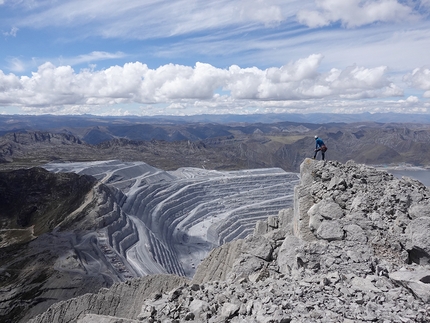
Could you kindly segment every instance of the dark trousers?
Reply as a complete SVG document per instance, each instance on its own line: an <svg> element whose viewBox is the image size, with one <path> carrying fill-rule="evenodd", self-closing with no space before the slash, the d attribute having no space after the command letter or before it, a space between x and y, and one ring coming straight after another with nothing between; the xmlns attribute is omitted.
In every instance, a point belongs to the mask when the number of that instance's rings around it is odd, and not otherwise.
<svg viewBox="0 0 430 323"><path fill-rule="evenodd" d="M313 158L315 159L317 155L318 152L321 151L322 159L323 161L325 158L325 152L320 149L322 148L319 148L315 150L315 153Z"/></svg>

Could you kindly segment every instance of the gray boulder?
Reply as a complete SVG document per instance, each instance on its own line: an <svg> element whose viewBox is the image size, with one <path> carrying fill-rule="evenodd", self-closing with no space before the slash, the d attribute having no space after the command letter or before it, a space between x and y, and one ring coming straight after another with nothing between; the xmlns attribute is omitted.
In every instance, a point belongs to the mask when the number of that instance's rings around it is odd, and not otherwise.
<svg viewBox="0 0 430 323"><path fill-rule="evenodd" d="M299 269L298 262L297 263L298 248L304 245L304 241L299 238L292 235L288 235L285 239L279 250L278 254L277 263L279 267L280 272L284 274L291 274L291 270L295 270Z"/></svg>
<svg viewBox="0 0 430 323"><path fill-rule="evenodd" d="M391 279L398 284L403 286L412 291L412 293L426 303L430 303L430 270L424 270L410 271L404 270L402 271L397 271L389 274L390 279Z"/></svg>
<svg viewBox="0 0 430 323"><path fill-rule="evenodd" d="M334 220L332 221L323 221L320 226L319 226L317 231L316 234L319 239L322 239L330 241L337 240L341 240L343 239L345 234L343 229L339 221Z"/></svg>
<svg viewBox="0 0 430 323"><path fill-rule="evenodd" d="M409 223L406 229L407 241L407 249L409 253L410 260L417 263L422 264L430 264L430 217L421 217L413 220Z"/></svg>

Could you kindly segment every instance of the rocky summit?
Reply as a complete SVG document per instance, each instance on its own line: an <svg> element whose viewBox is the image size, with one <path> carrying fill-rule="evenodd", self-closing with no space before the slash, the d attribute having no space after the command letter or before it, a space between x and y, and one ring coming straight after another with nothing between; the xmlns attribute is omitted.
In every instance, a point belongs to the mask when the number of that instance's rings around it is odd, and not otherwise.
<svg viewBox="0 0 430 323"><path fill-rule="evenodd" d="M351 161L344 164L336 162L305 159L300 168L300 182L294 189L294 208L282 210L279 214L257 222L254 233L243 239L234 240L212 250L199 266L192 280L172 275L152 275L115 284L110 288L54 304L45 312L29 322L101 322L105 323L122 322L343 322L430 322L430 245L429 232L430 226L429 189L419 182L408 178L398 179L389 174Z"/></svg>

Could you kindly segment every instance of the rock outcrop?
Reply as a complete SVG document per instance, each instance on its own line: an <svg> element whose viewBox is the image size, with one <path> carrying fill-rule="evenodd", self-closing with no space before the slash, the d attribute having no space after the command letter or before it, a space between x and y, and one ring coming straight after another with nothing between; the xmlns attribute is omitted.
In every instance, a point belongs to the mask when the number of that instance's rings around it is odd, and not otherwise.
<svg viewBox="0 0 430 323"><path fill-rule="evenodd" d="M306 159L301 166L301 183L296 187L294 209L282 211L279 215L257 223L254 234L245 239L233 241L213 250L201 264L191 282L182 282L170 291L161 290L140 299L141 311L137 313L135 300L130 297L130 315L117 316L108 311L99 311L103 304L94 304L84 312L65 305L60 308L54 306L31 322L142 322L345 322L430 322L430 291L429 244L426 232L429 216L425 210L430 194L429 190L419 182L409 178L397 179L387 173L353 163L322 162ZM83 303L79 297L63 304ZM75 319L64 319L75 314Z"/></svg>

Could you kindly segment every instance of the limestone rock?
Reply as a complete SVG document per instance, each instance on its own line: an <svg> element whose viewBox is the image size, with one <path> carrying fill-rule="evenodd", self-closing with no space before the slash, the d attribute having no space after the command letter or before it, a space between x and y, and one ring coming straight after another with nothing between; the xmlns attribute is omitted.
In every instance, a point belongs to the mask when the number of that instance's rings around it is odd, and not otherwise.
<svg viewBox="0 0 430 323"><path fill-rule="evenodd" d="M77 320L77 323L138 323L142 321L137 320L127 319L110 316L93 314L86 314L85 316L80 319Z"/></svg>
<svg viewBox="0 0 430 323"><path fill-rule="evenodd" d="M279 250L278 255L277 261L279 268L280 272L286 274L290 274L292 269L298 269L297 258L297 254L296 249L304 245L304 241L297 237L291 235L287 236Z"/></svg>
<svg viewBox="0 0 430 323"><path fill-rule="evenodd" d="M198 267L195 274L193 278L193 282L198 284L206 282L212 280L225 280L228 274L233 266L234 262L242 255L242 244L245 242L242 240L237 240L230 243L221 246L211 251L208 256L204 259Z"/></svg>
<svg viewBox="0 0 430 323"><path fill-rule="evenodd" d="M407 247L411 260L417 263L422 264L430 264L430 217L420 217L411 221L406 229L407 238L408 236Z"/></svg>
<svg viewBox="0 0 430 323"><path fill-rule="evenodd" d="M342 227L338 221L332 220L334 221L323 221L320 226L319 226L317 231L316 234L319 239L322 239L330 241L337 240L342 240L344 237L344 231Z"/></svg>
<svg viewBox="0 0 430 323"><path fill-rule="evenodd" d="M279 225L280 227L284 227L287 225L291 224L294 216L294 209L292 208L287 208L289 209L284 209L279 211L278 213Z"/></svg>
<svg viewBox="0 0 430 323"><path fill-rule="evenodd" d="M430 209L427 204L420 203L416 203L412 205L411 206L408 210L409 216L413 219L419 218L422 217L430 217Z"/></svg>
<svg viewBox="0 0 430 323"><path fill-rule="evenodd" d="M389 274L390 279L396 282L409 289L418 297L423 301L428 304L430 301L430 270L419 270L417 271L397 271Z"/></svg>
<svg viewBox="0 0 430 323"><path fill-rule="evenodd" d="M246 239L245 239L242 250L246 249L250 254L258 258L260 258L266 261L272 260L271 259L273 251L273 246L267 238L263 236L252 236Z"/></svg>
<svg viewBox="0 0 430 323"><path fill-rule="evenodd" d="M360 277L353 277L351 281L351 287L356 290L366 292L371 292L369 291L376 292L380 292L380 290L376 287L375 286L370 279L368 279Z"/></svg>
<svg viewBox="0 0 430 323"><path fill-rule="evenodd" d="M102 289L96 294L88 294L66 301L59 302L55 304L47 311L30 320L31 323L59 322L74 322L78 319L82 318L87 314L95 314L130 319L136 319L142 308L143 301L157 293L167 292L176 287L182 286L190 282L187 278L171 275L151 275L139 279L135 279L122 283L115 284L109 289Z"/></svg>
<svg viewBox="0 0 430 323"><path fill-rule="evenodd" d="M268 232L268 225L267 221L259 220L256 223L256 225L254 231L254 235L260 235L264 234Z"/></svg>

